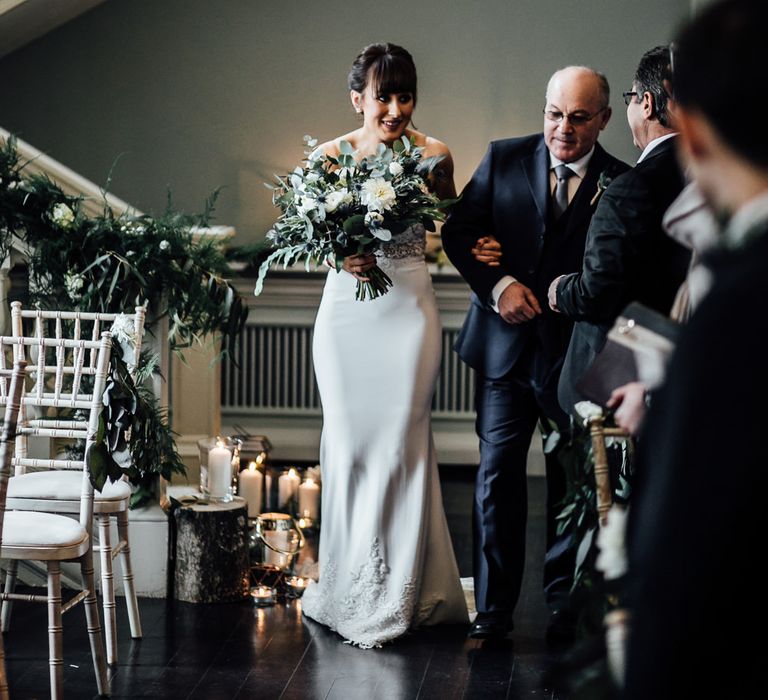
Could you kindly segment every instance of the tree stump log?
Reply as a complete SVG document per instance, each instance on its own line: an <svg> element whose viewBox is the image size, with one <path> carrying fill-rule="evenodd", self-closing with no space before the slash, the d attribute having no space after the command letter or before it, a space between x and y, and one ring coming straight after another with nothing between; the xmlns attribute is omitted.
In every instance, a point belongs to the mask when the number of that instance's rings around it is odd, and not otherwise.
<svg viewBox="0 0 768 700"><path fill-rule="evenodd" d="M249 596L249 569L247 505L244 499L237 498L228 503L197 504L179 507L174 512L176 532L174 584L174 595L176 600L198 603L231 602L243 600Z"/></svg>

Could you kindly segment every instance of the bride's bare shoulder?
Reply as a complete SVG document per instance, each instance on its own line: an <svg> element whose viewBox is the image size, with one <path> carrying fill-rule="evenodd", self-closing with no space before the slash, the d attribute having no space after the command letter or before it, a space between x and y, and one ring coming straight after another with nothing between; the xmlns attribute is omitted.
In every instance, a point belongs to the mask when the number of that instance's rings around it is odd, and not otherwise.
<svg viewBox="0 0 768 700"><path fill-rule="evenodd" d="M357 135L356 131L353 131L326 142L318 146L324 155L333 157L337 157L340 153L340 145L341 141L347 141L355 146L357 139Z"/></svg>
<svg viewBox="0 0 768 700"><path fill-rule="evenodd" d="M414 139L415 145L424 149L424 156L428 157L435 156L442 156L447 158L451 157L450 151L446 144L435 138L414 130L409 130L408 135Z"/></svg>

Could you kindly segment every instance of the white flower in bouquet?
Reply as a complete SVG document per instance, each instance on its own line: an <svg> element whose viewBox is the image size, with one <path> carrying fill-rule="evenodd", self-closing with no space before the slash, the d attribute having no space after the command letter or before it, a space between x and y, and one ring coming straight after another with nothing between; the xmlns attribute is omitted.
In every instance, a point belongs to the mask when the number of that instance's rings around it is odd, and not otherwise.
<svg viewBox="0 0 768 700"><path fill-rule="evenodd" d="M354 200L351 194L345 187L341 189L329 192L326 196L324 206L327 214L335 212L337 208L343 204L350 204Z"/></svg>
<svg viewBox="0 0 768 700"><path fill-rule="evenodd" d="M625 536L627 517L627 510L617 505L613 505L608 513L606 524L599 529L597 540L599 551L595 564L596 568L602 571L606 580L618 579L626 573L628 568L627 555L625 545Z"/></svg>
<svg viewBox="0 0 768 700"><path fill-rule="evenodd" d="M72 272L67 272L64 279L65 289L70 299L77 302L81 297L81 291L84 285L84 279L82 275Z"/></svg>
<svg viewBox="0 0 768 700"><path fill-rule="evenodd" d="M364 221L366 226L370 229L374 236L380 240L385 241L391 240L393 234L387 229L383 228L384 218L380 212L374 211L370 211L366 213Z"/></svg>
<svg viewBox="0 0 768 700"><path fill-rule="evenodd" d="M73 210L66 203L58 203L53 208L51 215L51 221L62 229L67 229L73 224L75 217Z"/></svg>
<svg viewBox="0 0 768 700"><path fill-rule="evenodd" d="M399 162L394 161L389 164L388 169L390 173L393 177L397 177L403 174L404 170L403 166Z"/></svg>
<svg viewBox="0 0 768 700"><path fill-rule="evenodd" d="M390 210L397 200L397 196L394 189L390 183L382 178L372 178L364 182L362 186L361 197L361 202L371 210Z"/></svg>

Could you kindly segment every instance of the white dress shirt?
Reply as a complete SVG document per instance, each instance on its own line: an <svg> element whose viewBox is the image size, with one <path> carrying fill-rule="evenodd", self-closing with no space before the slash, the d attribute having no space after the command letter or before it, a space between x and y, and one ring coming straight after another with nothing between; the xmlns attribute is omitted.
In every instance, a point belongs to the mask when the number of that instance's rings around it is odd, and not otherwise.
<svg viewBox="0 0 768 700"><path fill-rule="evenodd" d="M566 163L555 157L550 151L549 190L550 196L553 196L557 180L555 173L555 169L558 165L565 164L569 169L573 171L573 175L568 179L568 203L570 204L586 174L590 160L594 152L594 145L591 150L579 159L570 163ZM505 275L496 284L493 288L491 294L491 306L498 314L498 300L505 289L511 284L517 281L515 278L509 275Z"/></svg>

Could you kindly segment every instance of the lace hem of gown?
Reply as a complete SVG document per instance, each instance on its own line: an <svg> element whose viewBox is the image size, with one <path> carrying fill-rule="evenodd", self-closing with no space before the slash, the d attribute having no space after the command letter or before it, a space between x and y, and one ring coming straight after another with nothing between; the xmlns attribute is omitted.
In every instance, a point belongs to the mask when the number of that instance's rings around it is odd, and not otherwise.
<svg viewBox="0 0 768 700"><path fill-rule="evenodd" d="M381 244L380 248L376 253L377 261L380 267L392 267L399 261L424 260L426 241L426 231L423 225L415 224L396 236L390 241Z"/></svg>
<svg viewBox="0 0 768 700"><path fill-rule="evenodd" d="M371 544L368 561L351 575L351 584L342 590L338 589L338 566L336 562L327 561L320 564L320 583L311 583L302 600L302 609L307 616L331 628L345 638L345 642L365 649L377 647L402 635L408 630L414 617L417 592L414 578L407 577L399 583L399 595L392 599L391 592L397 588L396 583L390 580L390 571L380 553L378 537ZM417 618L424 619L429 616L420 604ZM434 608L433 604L428 607L430 611Z"/></svg>

